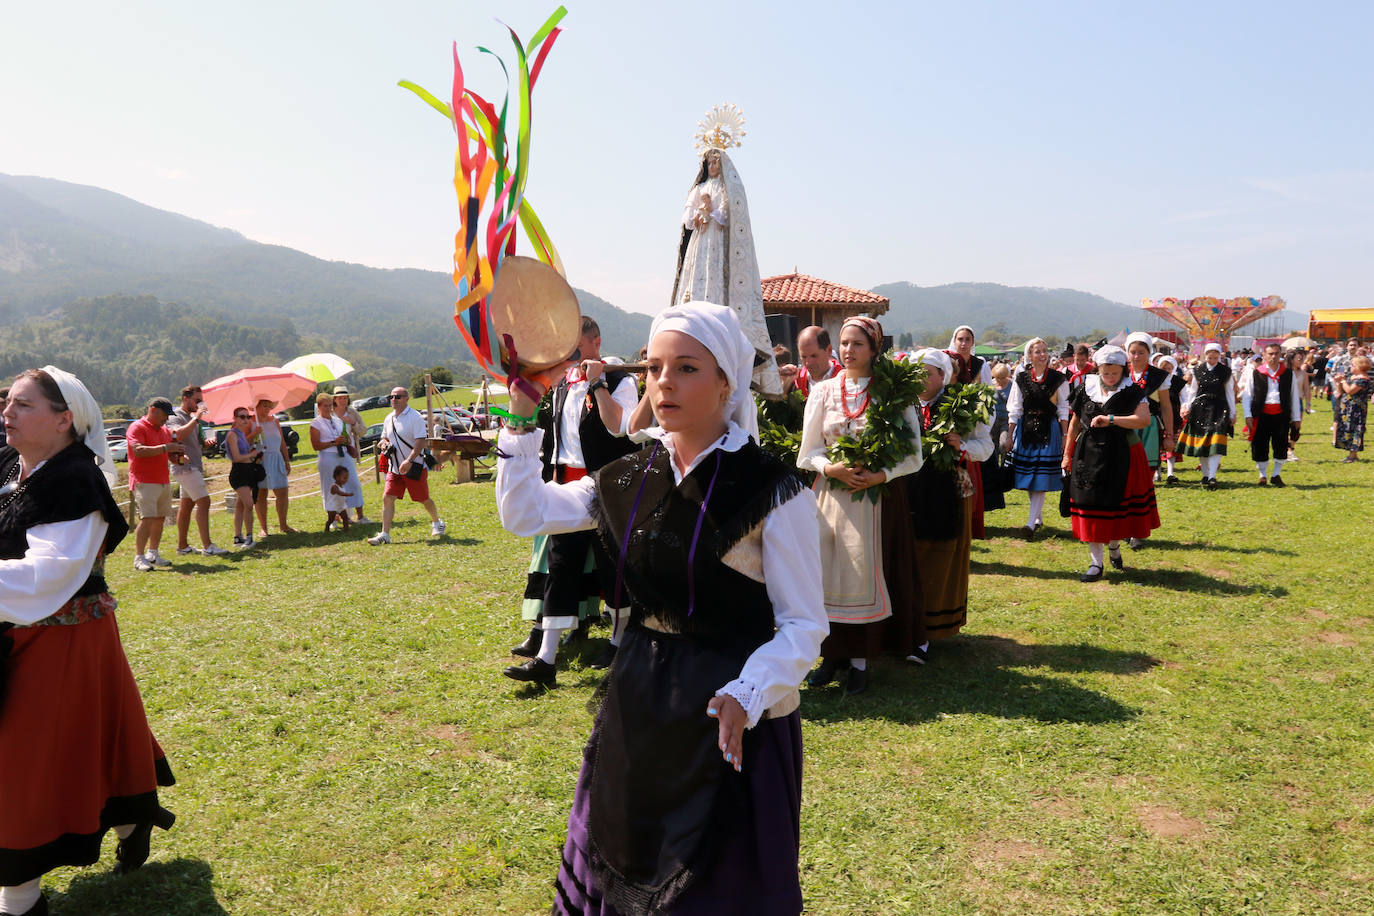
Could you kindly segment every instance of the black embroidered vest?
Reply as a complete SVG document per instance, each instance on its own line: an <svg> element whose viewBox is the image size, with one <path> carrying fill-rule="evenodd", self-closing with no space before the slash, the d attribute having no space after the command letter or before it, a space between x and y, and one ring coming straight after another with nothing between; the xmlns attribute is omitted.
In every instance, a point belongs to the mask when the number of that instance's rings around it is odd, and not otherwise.
<svg viewBox="0 0 1374 916"><path fill-rule="evenodd" d="M658 444L612 462L597 473L597 497L593 510L604 547L623 569L622 581L633 602L632 623L651 615L679 633L724 643L761 645L774 634L773 611L764 585L725 564L721 559L773 509L801 491L805 485L796 470L767 453L751 440L735 452L713 451L676 486L667 448ZM699 523L694 556L691 542ZM627 544L622 564L622 544Z"/></svg>
<svg viewBox="0 0 1374 916"><path fill-rule="evenodd" d="M1042 446L1050 441L1052 424L1057 422L1057 408L1052 399L1065 379L1064 374L1050 367L1041 382L1036 382L1029 370L1019 372L1015 378L1022 395L1021 442L1028 446Z"/></svg>
<svg viewBox="0 0 1374 916"><path fill-rule="evenodd" d="M627 437L618 437L609 432L600 416L596 397L588 390L580 408L578 425L583 461L588 472L592 473L618 458L637 450L639 446ZM549 414L550 422L545 427L541 449L544 463L543 480L553 480L553 465L560 450L561 441L560 418L570 387L565 377L554 389L552 397L552 409ZM603 375L612 393L628 376L627 372L609 369Z"/></svg>
<svg viewBox="0 0 1374 916"><path fill-rule="evenodd" d="M1256 366L1252 376L1251 389L1251 409L1256 418L1264 413L1270 381L1269 376L1262 372L1260 366ZM1281 415L1287 423L1292 417L1291 401L1292 387L1292 371L1285 367L1279 376Z"/></svg>

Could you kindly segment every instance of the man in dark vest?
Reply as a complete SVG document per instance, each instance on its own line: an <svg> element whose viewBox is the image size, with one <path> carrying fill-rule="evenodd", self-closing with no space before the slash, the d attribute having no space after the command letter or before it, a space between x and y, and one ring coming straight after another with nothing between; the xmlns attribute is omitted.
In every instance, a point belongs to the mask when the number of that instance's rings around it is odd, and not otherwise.
<svg viewBox="0 0 1374 916"><path fill-rule="evenodd" d="M638 448L625 434L629 418L640 397L634 377L600 359L600 328L592 317L583 316L579 363L551 390L551 409L539 416L545 433L541 450L545 480L563 484L583 478L610 462ZM527 641L511 650L529 661L505 669L504 674L513 679L554 687L556 654L561 636L598 608L604 581L614 579L614 567L594 556L595 533L591 530L537 537L525 592L525 616L535 621ZM607 667L614 654L613 644L593 666ZM618 609L613 609L613 638L619 634Z"/></svg>
<svg viewBox="0 0 1374 916"><path fill-rule="evenodd" d="M1302 404L1298 379L1282 362L1279 343L1271 343L1265 347L1263 362L1254 368L1250 384L1243 391L1242 404L1251 436L1251 452L1259 473L1258 485L1286 486L1280 474L1288 452L1290 436L1295 441L1300 433ZM1273 453L1273 473L1265 474L1271 449Z"/></svg>

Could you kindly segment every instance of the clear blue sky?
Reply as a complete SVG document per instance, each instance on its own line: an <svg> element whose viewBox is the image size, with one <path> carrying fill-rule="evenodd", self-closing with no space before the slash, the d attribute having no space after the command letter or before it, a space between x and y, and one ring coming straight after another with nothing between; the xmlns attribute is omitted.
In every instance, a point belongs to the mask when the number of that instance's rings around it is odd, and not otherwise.
<svg viewBox="0 0 1374 916"><path fill-rule="evenodd" d="M718 101L739 103L748 118L748 137L734 156L748 193L763 274L800 271L860 287L901 280L927 285L966 280L1084 289L1132 304L1142 296L1283 295L1293 308L1369 306L1374 300L1373 70L1367 61L1374 7L1364 3L1174 2L647 3L566 1L570 13L536 92L530 196L558 245L573 283L634 311L655 312L670 294L682 201L697 166L691 138L698 119ZM183 2L135 0L129 5L77 2L9 6L0 40L0 172L39 175L92 185L328 259L447 270L456 220L451 188L452 136L441 117L394 84L405 77L444 94L450 78L449 47L457 39L472 86L499 96L501 70L475 47L510 48L497 16L528 38L556 2Z"/></svg>

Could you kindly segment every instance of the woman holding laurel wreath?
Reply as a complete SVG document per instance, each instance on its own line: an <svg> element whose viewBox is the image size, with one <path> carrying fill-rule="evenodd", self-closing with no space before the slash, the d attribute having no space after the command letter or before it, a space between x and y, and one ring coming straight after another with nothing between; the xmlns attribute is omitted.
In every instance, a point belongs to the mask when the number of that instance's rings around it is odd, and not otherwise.
<svg viewBox="0 0 1374 916"><path fill-rule="evenodd" d="M932 348L917 352L912 359L927 370L925 386L919 402L925 465L907 487L916 542L915 564L922 591L922 622L929 641L956 636L966 622L975 491L968 469L985 460L994 452L989 423L995 396L992 389L978 384L947 384L957 371L946 353ZM917 662L926 661L929 643L914 644L907 659Z"/></svg>
<svg viewBox="0 0 1374 916"><path fill-rule="evenodd" d="M1086 376L1083 386L1075 390L1072 401L1073 414L1061 467L1069 474L1067 489L1074 537L1089 544L1090 566L1080 581L1093 583L1103 578L1103 547L1108 548L1111 565L1119 571L1124 568L1119 541L1124 538L1145 538L1160 525L1150 467L1139 432L1155 422L1147 405L1147 390L1133 381L1128 369L1128 356L1121 348L1109 345L1098 350L1094 357L1098 374Z"/></svg>
<svg viewBox="0 0 1374 916"><path fill-rule="evenodd" d="M889 622L893 620L903 642L912 640L918 589L912 574L910 518L905 506L905 493L895 485L897 478L920 470L922 459L914 403L918 392L915 385L871 399L875 371L881 362L889 372L909 371L907 366L881 359L882 327L875 319L850 316L842 325L838 346L844 373L812 385L806 405L797 466L815 471L826 611L831 633L822 647L822 665L807 678L808 686L819 687L833 680L840 666L850 667L845 692L856 695L868 686L867 661L881 652ZM881 435L891 435L900 448L880 462L842 457L843 448L876 423L882 423ZM891 481L881 498L869 490Z"/></svg>
<svg viewBox="0 0 1374 916"><path fill-rule="evenodd" d="M601 914L700 913L797 914L802 905L798 872L801 776L800 681L814 662L827 631L816 529L816 501L793 468L764 452L742 428L756 409L749 389L754 350L730 307L695 302L666 309L653 322L647 359L647 391L658 426L651 428L652 446L610 463L593 475L561 485L540 480L539 437L519 418L533 414L535 402L513 387L510 411L518 416L500 433L496 499L504 526L520 537L594 528L617 566L616 591L623 585L632 607L580 771L552 911Z"/></svg>

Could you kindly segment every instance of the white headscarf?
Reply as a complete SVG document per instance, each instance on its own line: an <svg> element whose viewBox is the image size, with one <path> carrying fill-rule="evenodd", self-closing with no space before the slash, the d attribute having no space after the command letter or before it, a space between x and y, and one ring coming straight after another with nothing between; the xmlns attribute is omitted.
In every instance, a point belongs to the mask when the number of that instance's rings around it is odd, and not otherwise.
<svg viewBox="0 0 1374 916"><path fill-rule="evenodd" d="M1130 334L1126 339L1124 349L1128 349L1131 344L1137 342L1144 344L1148 351L1153 352L1153 344L1154 338L1147 332L1138 331Z"/></svg>
<svg viewBox="0 0 1374 916"><path fill-rule="evenodd" d="M78 435L95 455L95 461L112 490L116 484L117 476L105 434L99 405L84 384L74 375L51 365L41 367L57 384L73 418L73 427Z"/></svg>
<svg viewBox="0 0 1374 916"><path fill-rule="evenodd" d="M1214 351L1224 356L1224 349L1219 343L1211 342L1205 345L1203 350L1204 354L1209 351Z"/></svg>
<svg viewBox="0 0 1374 916"><path fill-rule="evenodd" d="M1171 374L1178 369L1178 361L1174 356L1166 354L1160 354L1158 357L1158 368L1164 368L1165 362L1169 364L1168 370Z"/></svg>
<svg viewBox="0 0 1374 916"><path fill-rule="evenodd" d="M1130 362L1126 352L1122 348L1111 345L1106 345L1096 351L1093 358L1093 362L1100 367L1104 365L1113 364L1125 367Z"/></svg>
<svg viewBox="0 0 1374 916"><path fill-rule="evenodd" d="M650 331L650 341L662 331L677 331L692 337L708 349L727 378L730 396L726 409L726 418L738 425L757 441L758 437L757 409L750 392L755 348L745 336L738 317L732 308L711 303L695 301L666 309L655 318Z"/></svg>
<svg viewBox="0 0 1374 916"><path fill-rule="evenodd" d="M948 346L948 350L957 350L956 342L955 338L956 338L960 330L967 330L976 341L977 336L972 327L966 325L962 325L955 328L952 334L950 342Z"/></svg>
<svg viewBox="0 0 1374 916"><path fill-rule="evenodd" d="M935 367L942 371L944 384L948 385L953 374L953 364L948 354L941 350L933 348L925 348L914 354L911 359L914 364Z"/></svg>
<svg viewBox="0 0 1374 916"><path fill-rule="evenodd" d="M1048 350L1048 344L1042 338L1036 337L1026 342L1023 348L1023 367L1029 368L1031 361L1030 351L1032 346L1037 343L1045 344Z"/></svg>

